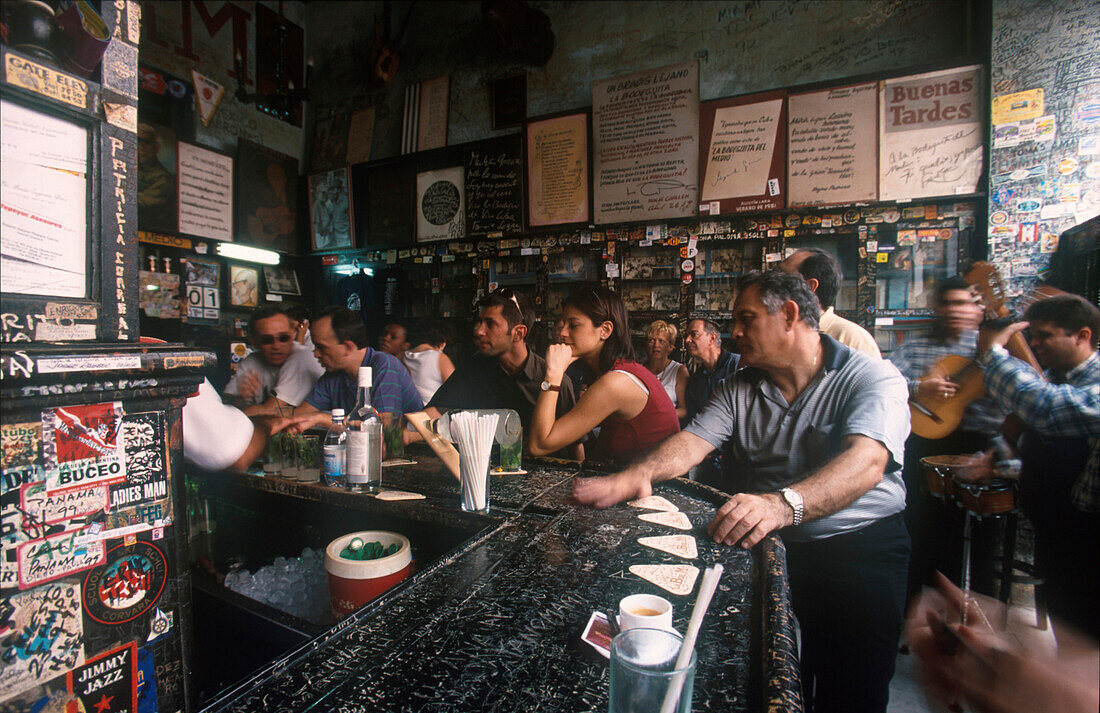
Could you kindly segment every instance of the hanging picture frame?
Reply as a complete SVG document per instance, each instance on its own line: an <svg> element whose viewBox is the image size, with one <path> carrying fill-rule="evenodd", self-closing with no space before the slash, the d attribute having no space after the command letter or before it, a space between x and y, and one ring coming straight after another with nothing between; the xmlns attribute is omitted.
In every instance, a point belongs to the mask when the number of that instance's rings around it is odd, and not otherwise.
<svg viewBox="0 0 1100 713"><path fill-rule="evenodd" d="M353 247L352 219L349 196L349 172L347 168L341 168L323 173L311 175L309 181L312 250L318 252Z"/></svg>
<svg viewBox="0 0 1100 713"><path fill-rule="evenodd" d="M300 287L295 270L288 266L277 265L279 266L264 266L264 273L265 285L267 293L294 296L301 296Z"/></svg>

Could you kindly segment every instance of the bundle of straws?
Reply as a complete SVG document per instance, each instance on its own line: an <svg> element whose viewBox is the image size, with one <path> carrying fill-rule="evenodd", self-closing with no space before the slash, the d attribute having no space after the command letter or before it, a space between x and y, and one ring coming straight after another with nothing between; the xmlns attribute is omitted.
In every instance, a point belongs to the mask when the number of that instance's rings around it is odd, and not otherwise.
<svg viewBox="0 0 1100 713"><path fill-rule="evenodd" d="M463 507L467 510L479 511L487 509L488 504L487 489L487 476L489 460L499 417L497 413L481 414L471 411L462 411L451 416L451 434L458 446L460 457L461 484L463 497Z"/></svg>

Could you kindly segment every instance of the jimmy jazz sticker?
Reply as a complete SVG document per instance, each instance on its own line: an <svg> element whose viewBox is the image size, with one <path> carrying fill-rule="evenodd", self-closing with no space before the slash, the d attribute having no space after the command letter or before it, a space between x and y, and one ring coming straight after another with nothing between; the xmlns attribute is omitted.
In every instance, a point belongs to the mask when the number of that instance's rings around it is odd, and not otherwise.
<svg viewBox="0 0 1100 713"><path fill-rule="evenodd" d="M90 659L67 676L67 688L83 705L83 711L102 713L135 713L136 699L137 644L132 642Z"/></svg>
<svg viewBox="0 0 1100 713"><path fill-rule="evenodd" d="M53 491L67 488L116 483L125 480L125 442L121 431L122 411L121 402L106 403L53 408L42 411L42 433L43 449L47 472L47 490Z"/></svg>
<svg viewBox="0 0 1100 713"><path fill-rule="evenodd" d="M162 551L150 542L138 541L129 546L124 544L116 546L107 553L107 562L87 574L83 583L82 596L86 615L103 624L120 624L136 618L148 611L158 600L167 579L167 565Z"/></svg>

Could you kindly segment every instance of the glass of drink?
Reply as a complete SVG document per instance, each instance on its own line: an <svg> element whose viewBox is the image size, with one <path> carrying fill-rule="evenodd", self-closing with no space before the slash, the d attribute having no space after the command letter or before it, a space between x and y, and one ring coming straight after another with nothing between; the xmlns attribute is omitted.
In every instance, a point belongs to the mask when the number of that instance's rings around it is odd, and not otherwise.
<svg viewBox="0 0 1100 713"><path fill-rule="evenodd" d="M635 628L621 633L614 638L611 647L609 711L613 713L658 713L664 709L681 713L690 713L697 655L693 652L689 664L677 670L676 662L682 643L682 637L677 632L660 629ZM664 708L666 696L672 696L674 701L670 708Z"/></svg>
<svg viewBox="0 0 1100 713"><path fill-rule="evenodd" d="M389 425L384 426L384 438L386 450L385 456L387 459L404 457L404 445L403 434L406 424L404 416L394 416Z"/></svg>
<svg viewBox="0 0 1100 713"><path fill-rule="evenodd" d="M322 456L320 435L307 434L300 437L298 449L298 480L302 482L319 482Z"/></svg>

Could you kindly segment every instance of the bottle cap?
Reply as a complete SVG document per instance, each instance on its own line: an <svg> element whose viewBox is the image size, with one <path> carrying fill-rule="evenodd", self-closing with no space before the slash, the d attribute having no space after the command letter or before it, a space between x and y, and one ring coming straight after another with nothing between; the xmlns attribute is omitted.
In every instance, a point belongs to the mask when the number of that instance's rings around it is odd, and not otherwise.
<svg viewBox="0 0 1100 713"><path fill-rule="evenodd" d="M334 418L341 418L345 416L345 411L338 408L331 411L331 416Z"/></svg>
<svg viewBox="0 0 1100 713"><path fill-rule="evenodd" d="M368 366L366 367L360 367L358 371L358 387L372 387L372 368Z"/></svg>

